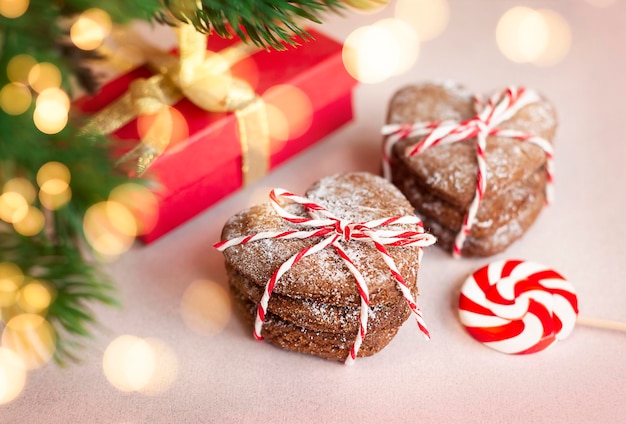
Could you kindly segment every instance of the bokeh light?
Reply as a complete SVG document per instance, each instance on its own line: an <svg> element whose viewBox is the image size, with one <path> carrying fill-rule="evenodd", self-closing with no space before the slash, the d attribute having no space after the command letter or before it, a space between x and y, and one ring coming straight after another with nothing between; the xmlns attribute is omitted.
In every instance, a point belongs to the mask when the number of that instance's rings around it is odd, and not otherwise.
<svg viewBox="0 0 626 424"><path fill-rule="evenodd" d="M6 85L0 90L0 108L6 113L10 115L20 115L28 110L32 102L32 95L29 89L24 84L12 82Z"/></svg>
<svg viewBox="0 0 626 424"><path fill-rule="evenodd" d="M568 53L570 49L572 36L569 24L562 15L552 10L538 10L544 20L548 29L548 37L546 45L541 53L532 63L539 66L551 66L561 62Z"/></svg>
<svg viewBox="0 0 626 424"><path fill-rule="evenodd" d="M24 236L33 236L41 232L45 225L45 218L42 212L37 207L30 206L27 211L26 215L20 220L13 223L15 231Z"/></svg>
<svg viewBox="0 0 626 424"><path fill-rule="evenodd" d="M541 66L548 66L553 65L561 61L569 51L571 43L571 33L568 22L556 12L549 10L538 10L521 6L510 8L500 19L496 29L496 41L501 51L509 60L519 63L531 63Z"/></svg>
<svg viewBox="0 0 626 424"><path fill-rule="evenodd" d="M66 125L68 120L69 104L70 103L68 95L62 90L54 87L44 89L37 98L33 119L38 129L44 133L49 134L55 134L61 131Z"/></svg>
<svg viewBox="0 0 626 424"><path fill-rule="evenodd" d="M57 87L49 87L39 92L41 93L37 96L36 103L38 105L43 102L53 102L66 113L70 110L70 101L69 97L65 91Z"/></svg>
<svg viewBox="0 0 626 424"><path fill-rule="evenodd" d="M405 21L400 19L388 18L376 22L374 26L381 28L389 34L393 44L393 50L396 54L395 67L392 74L397 75L402 74L409 70L416 62L418 58L420 49L420 41L417 33L411 25Z"/></svg>
<svg viewBox="0 0 626 424"><path fill-rule="evenodd" d="M32 68L38 63L32 56L25 54L20 54L13 57L9 62L6 69L7 75L10 81L25 84L29 82L28 78Z"/></svg>
<svg viewBox="0 0 626 424"><path fill-rule="evenodd" d="M155 134L160 143L162 139L165 146L152 146L154 147L172 149L179 145L184 141L188 140L189 134L189 130L187 121L180 111L173 107L165 106L159 112L152 114L142 114L137 119L137 128L140 139L149 144L155 140Z"/></svg>
<svg viewBox="0 0 626 424"><path fill-rule="evenodd" d="M42 191L52 195L62 193L68 188L71 178L71 174L69 169L65 164L51 160L39 168L36 176L36 180L41 190Z"/></svg>
<svg viewBox="0 0 626 424"><path fill-rule="evenodd" d="M105 351L103 357L103 371L108 381L119 390L124 391L136 391L141 389L148 383L154 372L156 367L154 354L148 343L142 339L131 335L122 335L111 342Z"/></svg>
<svg viewBox="0 0 626 424"><path fill-rule="evenodd" d="M351 8L355 10L370 13L379 11L385 7L389 4L389 0L343 0L343 2Z"/></svg>
<svg viewBox="0 0 626 424"><path fill-rule="evenodd" d="M71 199L72 195L72 191L68 185L67 189L59 193L51 194L45 191L39 191L38 197L41 203L46 209L51 210L56 210L68 203Z"/></svg>
<svg viewBox="0 0 626 424"><path fill-rule="evenodd" d="M29 313L24 313L15 316L8 321L2 335L2 346L9 348L19 355L22 359L27 369L36 369L48 363L54 354L56 346L56 336L54 330L49 322L41 315Z"/></svg>
<svg viewBox="0 0 626 424"><path fill-rule="evenodd" d="M158 200L155 194L147 188L136 183L125 183L118 186L112 190L109 196L109 200L122 204L130 211L135 221L138 235L146 234L154 228L158 219Z"/></svg>
<svg viewBox="0 0 626 424"><path fill-rule="evenodd" d="M13 178L5 183L2 189L2 193L0 196L0 219L10 223L15 223L24 219L28 215L29 203L33 202L35 195L35 189L29 181L23 178Z"/></svg>
<svg viewBox="0 0 626 424"><path fill-rule="evenodd" d="M181 312L183 320L187 326L197 333L210 336L220 333L230 320L232 312L231 300L227 291L224 287L215 282L207 280L197 280L190 284L185 291L182 297L181 304Z"/></svg>
<svg viewBox="0 0 626 424"><path fill-rule="evenodd" d="M118 337L109 344L103 355L103 372L109 383L119 390L127 392L136 391L148 394L161 393L168 389L175 380L178 370L178 361L172 349L165 343L157 339L150 338L144 339L131 335L123 335Z"/></svg>
<svg viewBox="0 0 626 424"><path fill-rule="evenodd" d="M0 218L6 222L11 223L17 222L25 218L28 212L29 206L24 196L16 192L11 191L3 193L0 197Z"/></svg>
<svg viewBox="0 0 626 424"><path fill-rule="evenodd" d="M30 181L24 178L16 177L9 180L4 184L3 188L3 192L15 192L20 194L23 196L27 203L31 203L35 200L36 196L36 190Z"/></svg>
<svg viewBox="0 0 626 424"><path fill-rule="evenodd" d="M547 26L541 15L536 10L526 7L518 6L508 10L500 19L497 25L496 32L496 39L499 47L503 54L512 61L520 63L529 62L537 58L541 53L547 44L548 32Z"/></svg>
<svg viewBox="0 0 626 424"><path fill-rule="evenodd" d="M58 89L61 85L62 81L62 76L58 66L48 62L43 62L34 65L30 70L28 74L28 82L35 91L40 93L47 89L52 88Z"/></svg>
<svg viewBox="0 0 626 424"><path fill-rule="evenodd" d="M395 18L405 21L413 27L416 32L420 42L433 39L441 34L448 25L450 10L447 0L398 0L395 7Z"/></svg>
<svg viewBox="0 0 626 424"><path fill-rule="evenodd" d="M29 6L29 0L0 0L0 14L7 18L17 18L23 15L27 10Z"/></svg>
<svg viewBox="0 0 626 424"><path fill-rule="evenodd" d="M294 139L301 136L310 128L313 117L313 109L312 104L308 96L300 89L292 85L279 84L269 88L263 96L266 101L266 105L271 110L268 114L269 128L271 137L278 140Z"/></svg>
<svg viewBox="0 0 626 424"><path fill-rule="evenodd" d="M413 27L404 20L390 18L378 21L374 25L361 27L350 34L347 38L343 48L342 55L345 68L354 78L362 82L371 83L380 82L390 77L404 73L410 69L416 62L419 54L420 46L418 35Z"/></svg>
<svg viewBox="0 0 626 424"><path fill-rule="evenodd" d="M22 360L16 353L9 349L4 347L0 347L0 405L9 403L20 395L25 385L26 379L26 369Z"/></svg>
<svg viewBox="0 0 626 424"><path fill-rule="evenodd" d="M281 109L270 104L266 104L265 107L268 124L269 134L272 140L280 142L273 147L273 151L279 151L287 140L289 139L289 123L286 116L283 113Z"/></svg>
<svg viewBox="0 0 626 424"><path fill-rule="evenodd" d="M160 339L152 338L143 339L149 346L155 359L156 368L144 386L139 391L145 394L156 394L165 392L174 382L178 374L178 360L172 348Z"/></svg>
<svg viewBox="0 0 626 424"><path fill-rule="evenodd" d="M70 38L77 47L83 50L93 50L99 47L103 42L106 37L111 33L112 23L110 16L103 10L96 8L85 10L72 25L70 29Z"/></svg>
<svg viewBox="0 0 626 424"><path fill-rule="evenodd" d="M66 165L56 161L52 161L43 165L38 171L36 178L38 184L40 188L39 195L40 202L49 210L55 210L66 204L71 198L71 190L69 185L71 178L70 172Z"/></svg>
<svg viewBox="0 0 626 424"><path fill-rule="evenodd" d="M47 310L53 299L53 294L54 290L52 286L44 282L37 280L31 280L18 291L17 298L17 303L24 312L41 314Z"/></svg>
<svg viewBox="0 0 626 424"><path fill-rule="evenodd" d="M96 252L103 256L103 259L114 259L121 254L127 251L133 244L137 231L137 227L135 219L130 211L127 207L120 203L112 201L104 201L92 205L85 213L83 224L85 236L89 243Z"/></svg>
<svg viewBox="0 0 626 424"><path fill-rule="evenodd" d="M375 26L363 26L350 33L344 43L342 51L342 57L345 68L354 78L364 83L376 83L381 82L394 75L395 71L399 68L399 57L401 53L398 50L398 46L394 42L394 38L392 34L384 28Z"/></svg>
<svg viewBox="0 0 626 424"><path fill-rule="evenodd" d="M17 293L24 281L24 276L20 268L16 264L9 262L0 262L0 307L11 307L16 301Z"/></svg>

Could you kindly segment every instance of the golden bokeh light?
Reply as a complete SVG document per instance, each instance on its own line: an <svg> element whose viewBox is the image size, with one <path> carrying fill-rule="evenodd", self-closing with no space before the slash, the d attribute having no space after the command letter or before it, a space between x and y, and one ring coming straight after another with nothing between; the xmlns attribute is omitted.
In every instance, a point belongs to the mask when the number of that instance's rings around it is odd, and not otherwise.
<svg viewBox="0 0 626 424"><path fill-rule="evenodd" d="M274 151L279 151L282 147L289 137L289 123L286 117L280 109L270 104L266 104L265 107L267 117L269 134L272 140L281 142L272 144L276 144L273 148Z"/></svg>
<svg viewBox="0 0 626 424"><path fill-rule="evenodd" d="M146 234L151 231L155 227L158 217L158 200L155 194L148 188L135 183L124 183L113 189L109 195L109 200L124 205L131 213L135 221L137 235Z"/></svg>
<svg viewBox="0 0 626 424"><path fill-rule="evenodd" d="M7 307L11 306L15 303L18 290L24 282L24 276L21 269L16 264L9 262L0 262L0 307Z"/></svg>
<svg viewBox="0 0 626 424"><path fill-rule="evenodd" d="M53 299L53 294L54 290L52 286L39 280L32 280L22 287L17 294L17 303L24 312L41 314L43 312L48 309Z"/></svg>
<svg viewBox="0 0 626 424"><path fill-rule="evenodd" d="M572 38L570 26L563 16L552 10L539 10L539 12L545 22L548 29L548 38L543 50L539 56L532 61L533 64L540 66L552 66L562 61L569 52Z"/></svg>
<svg viewBox="0 0 626 424"><path fill-rule="evenodd" d="M67 113L70 108L70 101L69 97L65 91L57 87L50 87L41 91L36 100L37 105L44 102L54 102Z"/></svg>
<svg viewBox="0 0 626 424"><path fill-rule="evenodd" d="M25 216L20 220L13 223L15 231L24 236L33 236L41 232L45 225L45 218L42 212L37 207L30 206Z"/></svg>
<svg viewBox="0 0 626 424"><path fill-rule="evenodd" d="M48 321L40 315L29 313L23 313L11 318L7 323L2 334L2 345L12 350L22 358L27 369L35 369L44 365L50 361L54 354L56 346L56 336L54 330Z"/></svg>
<svg viewBox="0 0 626 424"><path fill-rule="evenodd" d="M378 21L374 24L376 27L381 28L388 33L391 40L393 40L393 48L396 53L396 66L393 71L393 75L399 75L408 71L416 62L419 56L420 46L419 38L414 28L405 21L399 19L389 18Z"/></svg>
<svg viewBox="0 0 626 424"><path fill-rule="evenodd" d="M71 174L69 169L65 164L55 161L50 161L40 167L37 173L36 178L37 183L43 192L53 195L64 192L68 187L71 180Z"/></svg>
<svg viewBox="0 0 626 424"><path fill-rule="evenodd" d="M29 4L29 0L0 0L0 15L10 19L17 18L21 16L28 10Z"/></svg>
<svg viewBox="0 0 626 424"><path fill-rule="evenodd" d="M0 279L0 307L8 307L13 305L16 301L17 296L18 286L13 280L7 279Z"/></svg>
<svg viewBox="0 0 626 424"><path fill-rule="evenodd" d="M342 50L342 57L345 68L353 77L363 83L376 83L381 82L392 76L399 67L399 59L400 53L391 33L384 28L376 26L363 26L355 30L347 37Z"/></svg>
<svg viewBox="0 0 626 424"><path fill-rule="evenodd" d="M86 212L84 218L83 225L86 239L95 251L102 255L105 258L113 259L125 252L132 246L137 232L137 227L135 219L130 211L123 204L112 201L105 201L92 205Z"/></svg>
<svg viewBox="0 0 626 424"><path fill-rule="evenodd" d="M190 284L185 291L182 297L181 304L181 312L183 320L188 327L199 334L211 336L220 333L230 320L232 313L232 307L230 298L226 289L222 286L212 281L204 280L197 280Z"/></svg>
<svg viewBox="0 0 626 424"><path fill-rule="evenodd" d="M367 13L378 12L389 4L389 0L343 0L343 2L351 8L355 10L365 12Z"/></svg>
<svg viewBox="0 0 626 424"><path fill-rule="evenodd" d="M30 181L24 178L16 177L9 180L4 184L2 192L15 192L20 194L23 196L27 203L31 203L35 200L36 196L36 190Z"/></svg>
<svg viewBox="0 0 626 424"><path fill-rule="evenodd" d="M156 365L154 371L148 380L139 391L142 393L152 395L162 393L168 390L175 380L178 374L178 360L175 353L169 345L159 339L153 338L147 338L143 340L149 345L154 357Z"/></svg>
<svg viewBox="0 0 626 424"><path fill-rule="evenodd" d="M20 54L13 57L9 62L6 69L7 75L10 81L24 84L28 84L28 79L31 69L38 63L32 56L25 54Z"/></svg>
<svg viewBox="0 0 626 424"><path fill-rule="evenodd" d="M9 403L20 395L25 385L26 379L26 368L21 358L14 352L12 350L5 347L0 347L0 405Z"/></svg>
<svg viewBox="0 0 626 424"><path fill-rule="evenodd" d="M281 119L277 120L282 124L277 126L280 128L286 123L286 127L280 129L285 140L298 138L302 135L310 128L313 117L313 108L310 98L300 89L292 85L280 84L268 88L263 96L266 100L266 105L272 106L280 111L280 115L285 118L283 123ZM268 117L271 136L275 132L272 128L274 122L271 118L276 114L272 111L272 115ZM274 137L281 140L283 138ZM283 133L286 129L286 134Z"/></svg>
<svg viewBox="0 0 626 424"><path fill-rule="evenodd" d="M25 218L28 212L29 207L28 203L22 194L13 191L3 193L0 197L0 218L6 222L11 223L17 222Z"/></svg>
<svg viewBox="0 0 626 424"><path fill-rule="evenodd" d="M109 344L103 355L103 372L109 383L119 390L127 392L136 391L148 394L154 394L166 391L175 380L178 370L178 361L172 349L165 343L157 339L150 338L144 339L131 335L123 335L118 337Z"/></svg>
<svg viewBox="0 0 626 424"><path fill-rule="evenodd" d="M500 19L496 29L496 40L501 51L509 60L519 63L531 63L541 66L551 66L561 61L569 51L571 43L571 33L568 22L556 12L549 10L538 10L521 6L510 8Z"/></svg>
<svg viewBox="0 0 626 424"><path fill-rule="evenodd" d="M49 88L60 88L62 81L62 76L58 66L48 62L43 62L34 65L30 70L28 74L28 82L35 91L40 93Z"/></svg>
<svg viewBox="0 0 626 424"><path fill-rule="evenodd" d="M111 33L112 23L110 16L103 10L96 8L85 10L72 25L70 29L70 39L77 47L83 50L94 50L102 45L105 38Z"/></svg>
<svg viewBox="0 0 626 424"><path fill-rule="evenodd" d="M188 140L189 134L189 129L187 121L180 111L173 107L168 106L153 114L142 114L137 119L137 128L140 139L150 144L158 140L158 143L163 142L169 151L180 145L184 141Z"/></svg>
<svg viewBox="0 0 626 424"><path fill-rule="evenodd" d="M66 204L71 200L72 192L68 185L67 189L59 193L54 194L50 194L45 191L39 191L38 197L41 203L46 209L51 210L56 210L60 208ZM51 189L55 186L56 182L55 184L51 185Z"/></svg>
<svg viewBox="0 0 626 424"><path fill-rule="evenodd" d="M450 9L447 0L398 0L395 7L395 17L406 22L412 26L416 32L419 40L421 42L433 39L440 35L444 31L447 26L449 21Z"/></svg>
<svg viewBox="0 0 626 424"><path fill-rule="evenodd" d="M68 120L68 115L67 110L59 107L60 103L53 101L45 101L37 104L33 116L33 120L38 130L45 134L56 134L63 130L67 124Z"/></svg>
<svg viewBox="0 0 626 424"><path fill-rule="evenodd" d="M110 343L104 353L103 358L103 371L109 383L119 390L124 391L136 391L142 389L150 380L155 370L155 356L149 344L142 339L131 335L121 335Z"/></svg>
<svg viewBox="0 0 626 424"><path fill-rule="evenodd" d="M27 111L31 105L32 101L32 95L29 89L24 84L15 82L5 85L0 91L0 108L6 113L10 115L19 115Z"/></svg>
<svg viewBox="0 0 626 424"><path fill-rule="evenodd" d="M49 134L53 134L57 133L63 129L67 123L68 119L68 114L70 106L70 101L68 95L61 89L54 87L44 89L37 98L36 102L36 106L33 118L38 129L43 132Z"/></svg>
<svg viewBox="0 0 626 424"><path fill-rule="evenodd" d="M547 43L548 33L547 25L540 14L535 10L528 7L520 6L509 9L500 19L496 28L496 41L502 53L509 59L514 62L523 63L531 61L539 56Z"/></svg>

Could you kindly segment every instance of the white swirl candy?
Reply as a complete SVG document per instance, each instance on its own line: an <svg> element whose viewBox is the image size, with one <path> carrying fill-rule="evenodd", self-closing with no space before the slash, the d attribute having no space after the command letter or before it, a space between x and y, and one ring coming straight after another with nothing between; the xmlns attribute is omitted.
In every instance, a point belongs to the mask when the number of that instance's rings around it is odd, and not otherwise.
<svg viewBox="0 0 626 424"><path fill-rule="evenodd" d="M459 314L461 322L472 336L487 346L501 352L512 354L525 354L541 351L557 340L565 339L574 328L578 314L577 299L573 286L555 271L535 263L516 260L505 260L495 262L476 271L464 283L461 290L459 302Z"/></svg>

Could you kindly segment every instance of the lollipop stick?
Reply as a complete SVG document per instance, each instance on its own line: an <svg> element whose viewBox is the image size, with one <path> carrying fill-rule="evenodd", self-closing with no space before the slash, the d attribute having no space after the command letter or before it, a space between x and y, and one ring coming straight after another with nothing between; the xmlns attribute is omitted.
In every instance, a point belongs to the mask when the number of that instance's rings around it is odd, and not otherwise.
<svg viewBox="0 0 626 424"><path fill-rule="evenodd" d="M611 330L623 331L626 332L626 322L622 322L610 320L596 318L584 316L579 315L576 320L577 324L593 327L601 328Z"/></svg>

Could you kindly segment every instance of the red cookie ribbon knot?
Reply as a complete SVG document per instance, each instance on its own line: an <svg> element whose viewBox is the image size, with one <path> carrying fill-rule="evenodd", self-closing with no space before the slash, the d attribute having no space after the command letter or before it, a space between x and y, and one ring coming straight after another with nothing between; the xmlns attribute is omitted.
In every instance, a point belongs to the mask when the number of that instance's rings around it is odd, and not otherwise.
<svg viewBox="0 0 626 424"><path fill-rule="evenodd" d="M496 93L484 104L477 96L473 97L476 114L473 118L462 121L447 120L438 122L418 122L411 124L392 124L383 126L382 133L386 137L383 155L383 170L385 178L391 181L390 160L395 143L405 138L425 136L420 141L406 148L405 155L413 156L439 144L445 144L477 139L476 155L478 170L475 194L463 222L462 227L455 240L453 251L454 257L460 257L464 242L471 229L487 186L486 162L485 158L486 140L488 136L506 137L535 144L543 150L547 157L546 168L547 178L546 199L549 204L553 197L552 183L554 170L552 145L545 138L515 130L497 128L502 123L510 119L523 107L540 100L540 96L534 91L521 87L509 87L502 91Z"/></svg>
<svg viewBox="0 0 626 424"><path fill-rule="evenodd" d="M354 362L367 332L369 293L367 282L343 248L341 243L358 242L372 243L388 267L398 287L415 317L419 328L427 339L430 337L422 315L403 277L385 246L419 246L418 265L422 255L422 248L436 243L434 236L425 233L420 219L415 216L407 216L384 218L363 222L352 222L338 218L322 206L304 197L277 188L272 190L269 195L271 204L280 217L289 222L305 228L276 232L268 231L221 241L213 246L222 252L230 247L265 239L309 239L322 237L320 241L302 249L287 260L275 271L265 286L263 295L257 307L257 314L255 322L254 335L258 340L263 340L261 333L270 298L276 283L285 273L301 260L326 248L331 245L343 261L355 279L361 301L360 306L359 330L345 362L349 364ZM291 213L281 206L280 201L281 197L304 207L309 216L301 216ZM414 230L388 228L394 224L408 224L416 226Z"/></svg>

